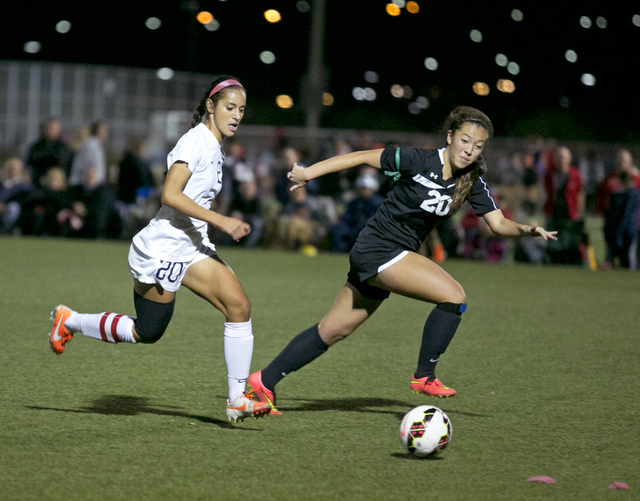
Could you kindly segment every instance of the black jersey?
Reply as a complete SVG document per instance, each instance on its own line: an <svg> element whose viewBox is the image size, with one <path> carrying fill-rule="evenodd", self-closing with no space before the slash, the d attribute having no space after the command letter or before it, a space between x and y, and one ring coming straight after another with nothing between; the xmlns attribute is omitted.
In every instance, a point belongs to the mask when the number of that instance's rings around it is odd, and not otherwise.
<svg viewBox="0 0 640 501"><path fill-rule="evenodd" d="M455 186L453 179L442 180L443 150L387 146L381 156L381 167L385 174L394 177L396 182L382 205L373 217L369 220L357 239L361 247L410 250L417 252L422 242L437 223L451 216L450 207ZM480 176L472 186L469 196L469 201L476 215L481 216L498 208L491 196L487 184Z"/></svg>

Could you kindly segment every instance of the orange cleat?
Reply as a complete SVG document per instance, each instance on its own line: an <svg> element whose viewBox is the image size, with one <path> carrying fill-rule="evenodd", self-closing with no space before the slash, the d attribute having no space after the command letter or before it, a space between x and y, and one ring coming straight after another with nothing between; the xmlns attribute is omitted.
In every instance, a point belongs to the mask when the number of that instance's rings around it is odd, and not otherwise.
<svg viewBox="0 0 640 501"><path fill-rule="evenodd" d="M58 305L51 314L51 319L53 322L53 326L49 337L51 349L57 354L62 354L65 348L65 344L73 338L73 334L65 326L65 321L69 318L72 313L71 309L63 305Z"/></svg>
<svg viewBox="0 0 640 501"><path fill-rule="evenodd" d="M226 415L229 422L242 422L246 418L259 418L270 414L271 408L270 403L256 401L252 399L250 394L246 393L236 399L232 402L227 401L226 411Z"/></svg>
<svg viewBox="0 0 640 501"><path fill-rule="evenodd" d="M410 386L412 391L417 394L423 394L434 397L445 398L455 397L456 391L443 385L435 376L431 377L425 377L417 379L414 374Z"/></svg>
<svg viewBox="0 0 640 501"><path fill-rule="evenodd" d="M268 389L262 384L261 375L261 370L250 375L247 381L251 390L248 394L255 395L259 402L269 403L271 410L271 414L278 415L282 414L275 406L275 392Z"/></svg>

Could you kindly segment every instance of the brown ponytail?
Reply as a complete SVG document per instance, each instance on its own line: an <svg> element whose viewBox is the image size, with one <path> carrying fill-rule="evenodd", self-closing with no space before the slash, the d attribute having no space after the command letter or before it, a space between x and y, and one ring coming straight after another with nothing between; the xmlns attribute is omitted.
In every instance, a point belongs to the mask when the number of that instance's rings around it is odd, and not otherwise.
<svg viewBox="0 0 640 501"><path fill-rule="evenodd" d="M237 78L227 75L222 75L211 83L208 89L205 91L201 100L197 107L192 119L191 128L195 127L202 122L202 118L207 115L206 102L209 98L213 103L214 107L224 94L228 90L236 88L242 88L241 86L231 85L220 90L210 97L211 91L220 83L226 80L238 80Z"/></svg>
<svg viewBox="0 0 640 501"><path fill-rule="evenodd" d="M463 124L468 123L481 127L486 130L489 138L493 136L494 130L492 123L488 116L479 110L466 106L458 106L449 114L442 128L446 135L450 130L452 134L457 130L461 128ZM456 213L468 197L473 184L479 177L487 172L487 168L486 163L483 157L479 156L474 164L466 168L457 178L455 182L455 188L452 202L450 205L450 214L452 215Z"/></svg>
<svg viewBox="0 0 640 501"><path fill-rule="evenodd" d="M468 197L473 184L479 177L487 172L487 168L486 163L483 157L479 156L475 163L467 168L463 174L456 179L454 193L452 202L450 205L450 214L452 215L457 212Z"/></svg>

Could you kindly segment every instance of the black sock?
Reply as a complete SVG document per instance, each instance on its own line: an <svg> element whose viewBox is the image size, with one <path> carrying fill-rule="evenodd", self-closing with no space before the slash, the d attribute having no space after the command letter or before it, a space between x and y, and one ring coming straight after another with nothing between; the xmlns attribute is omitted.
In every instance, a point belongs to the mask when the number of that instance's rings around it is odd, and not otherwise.
<svg viewBox="0 0 640 501"><path fill-rule="evenodd" d="M262 382L264 386L273 391L277 383L285 376L289 373L297 370L309 363L327 351L328 347L320 337L317 324L312 327L298 334L262 372Z"/></svg>
<svg viewBox="0 0 640 501"><path fill-rule="evenodd" d="M435 377L435 368L440 355L444 353L455 333L461 320L461 314L456 307L462 305L453 305L450 303L439 303L431 312L425 323L417 368L415 374L415 378L431 377Z"/></svg>

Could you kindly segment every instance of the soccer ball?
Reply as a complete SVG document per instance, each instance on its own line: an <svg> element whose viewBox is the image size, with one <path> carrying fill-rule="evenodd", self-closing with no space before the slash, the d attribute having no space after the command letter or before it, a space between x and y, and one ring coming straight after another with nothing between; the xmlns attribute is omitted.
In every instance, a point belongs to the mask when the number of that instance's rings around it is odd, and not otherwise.
<svg viewBox="0 0 640 501"><path fill-rule="evenodd" d="M452 429L451 422L446 414L440 409L431 405L421 405L410 410L403 418L399 428L400 441L407 452L421 458L435 456L447 447L450 442L452 435Z"/></svg>

